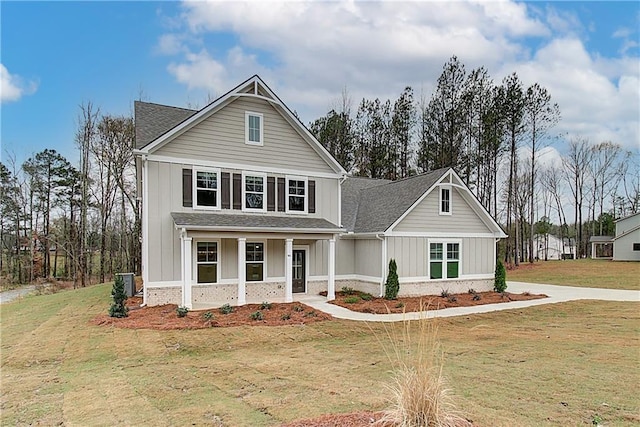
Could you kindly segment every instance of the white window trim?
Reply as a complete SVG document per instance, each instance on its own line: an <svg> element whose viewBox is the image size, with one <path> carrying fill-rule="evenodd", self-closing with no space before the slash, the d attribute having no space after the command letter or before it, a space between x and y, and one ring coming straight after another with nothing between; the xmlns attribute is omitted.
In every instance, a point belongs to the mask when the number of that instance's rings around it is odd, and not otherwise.
<svg viewBox="0 0 640 427"><path fill-rule="evenodd" d="M439 189L439 215L452 215L452 186L450 185L441 185ZM443 197L442 199L443 190L447 189L449 193L449 211L443 211L442 209L442 205Z"/></svg>
<svg viewBox="0 0 640 427"><path fill-rule="evenodd" d="M244 267L246 273L246 266L249 262L246 256L246 245L250 243L262 243L263 245L263 278L261 281L253 281L247 279L245 274L245 283L247 284L258 283L262 283L266 282L268 278L267 269L268 264L267 263L268 256L267 255L268 249L268 245L266 240L260 239L251 239L247 238L245 242L245 258ZM252 261L250 263L256 263L258 262Z"/></svg>
<svg viewBox="0 0 640 427"><path fill-rule="evenodd" d="M309 195L308 184L308 177L304 176L300 176L286 175L285 178L285 212L287 213L304 215L308 214L308 199ZM304 206L304 211L289 210L289 180L304 181L305 185Z"/></svg>
<svg viewBox="0 0 640 427"><path fill-rule="evenodd" d="M246 212L267 212L267 173L258 172L244 171L242 173L242 210ZM263 206L261 209L253 208L248 208L246 205L246 176L253 177L261 177L263 180Z"/></svg>
<svg viewBox="0 0 640 427"><path fill-rule="evenodd" d="M247 145L264 146L264 117L262 113L259 113L247 111L245 113L245 142ZM249 116L260 117L260 141L258 142L254 141L250 141L249 136L250 132L249 131Z"/></svg>
<svg viewBox="0 0 640 427"><path fill-rule="evenodd" d="M192 186L193 209L210 210L221 210L221 170L218 168L214 168L194 167L192 173L192 177L193 181ZM204 206L198 205L197 198L197 172L211 172L216 173L217 178L216 179L217 184L216 193L216 206Z"/></svg>
<svg viewBox="0 0 640 427"><path fill-rule="evenodd" d="M453 280L462 278L462 260L463 256L462 239L427 239L427 245L426 249L427 253L427 275L426 277L430 280ZM437 279L431 279L431 258L430 247L431 243L439 243L443 244L443 259L441 260L443 264L442 273L443 278ZM448 278L447 275L447 244L456 242L458 245L458 276L454 278ZM441 261L439 260L433 260L436 261Z"/></svg>
<svg viewBox="0 0 640 427"><path fill-rule="evenodd" d="M193 239L192 246L192 272L193 270L192 279L192 285L196 286L209 285L215 285L220 284L221 276L221 255L222 251L221 240L219 239L199 238L201 239ZM197 244L204 242L215 242L217 245L217 256L216 283L209 282L201 283L198 282L198 272L197 268L199 264L197 260L198 255L197 250Z"/></svg>

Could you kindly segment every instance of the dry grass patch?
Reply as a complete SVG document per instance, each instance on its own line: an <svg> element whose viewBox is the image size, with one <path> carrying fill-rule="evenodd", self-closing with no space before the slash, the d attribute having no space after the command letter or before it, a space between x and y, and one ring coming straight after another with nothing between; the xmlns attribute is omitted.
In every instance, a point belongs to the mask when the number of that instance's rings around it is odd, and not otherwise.
<svg viewBox="0 0 640 427"><path fill-rule="evenodd" d="M507 280L525 282L597 288L640 290L640 262L616 262L608 260L579 259L581 260L539 261L533 264L523 263L518 267L507 271Z"/></svg>

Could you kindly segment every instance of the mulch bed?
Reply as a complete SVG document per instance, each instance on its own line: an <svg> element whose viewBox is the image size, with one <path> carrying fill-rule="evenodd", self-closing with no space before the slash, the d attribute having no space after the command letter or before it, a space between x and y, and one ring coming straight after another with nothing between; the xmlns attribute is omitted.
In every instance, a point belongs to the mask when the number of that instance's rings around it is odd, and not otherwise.
<svg viewBox="0 0 640 427"><path fill-rule="evenodd" d="M473 293L453 294L446 297L438 296L406 297L400 297L396 300L387 300L383 298L375 298L357 291L337 292L335 300L330 302L336 305L344 307L350 310L365 313L381 314L411 312L442 309L456 307L464 307L515 301L521 301L546 298L545 294L529 294L499 293L494 291Z"/></svg>

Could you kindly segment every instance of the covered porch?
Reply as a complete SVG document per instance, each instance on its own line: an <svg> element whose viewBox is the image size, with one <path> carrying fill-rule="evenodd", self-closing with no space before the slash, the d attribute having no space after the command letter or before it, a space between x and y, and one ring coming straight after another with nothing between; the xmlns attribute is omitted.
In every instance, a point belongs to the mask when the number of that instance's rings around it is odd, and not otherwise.
<svg viewBox="0 0 640 427"><path fill-rule="evenodd" d="M175 226L179 233L181 256L181 302L183 306L194 309L214 308L225 304L234 305L267 302L294 302L294 295L316 295L321 291L326 291L328 300L335 299L335 246L340 228L326 220L317 218L244 215L240 214L206 213L171 213Z"/></svg>

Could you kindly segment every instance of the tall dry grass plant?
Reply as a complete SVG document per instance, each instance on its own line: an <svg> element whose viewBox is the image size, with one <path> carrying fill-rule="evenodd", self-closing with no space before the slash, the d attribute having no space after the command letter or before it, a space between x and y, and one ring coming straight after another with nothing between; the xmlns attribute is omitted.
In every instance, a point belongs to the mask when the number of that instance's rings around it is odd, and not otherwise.
<svg viewBox="0 0 640 427"><path fill-rule="evenodd" d="M458 427L467 426L471 424L457 413L452 394L443 375L443 367L444 357L438 339L438 319L428 319L424 316L417 320L404 319L401 327L394 325L385 325L385 337L377 339L393 366L393 381L385 386L390 393L390 408L384 412L383 417L377 422L378 426L419 427ZM426 312L426 308L421 305L421 312Z"/></svg>

